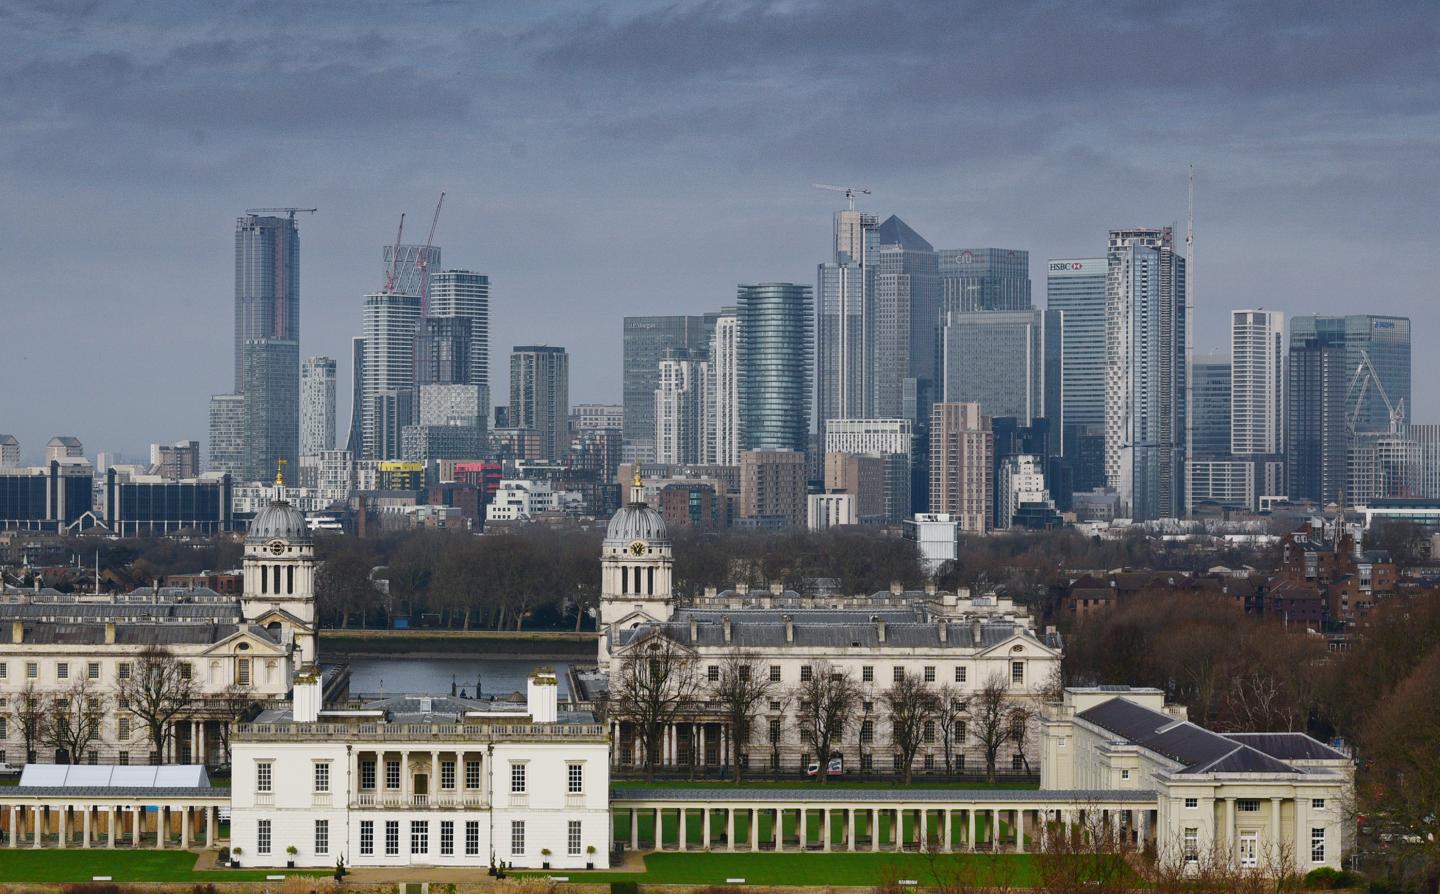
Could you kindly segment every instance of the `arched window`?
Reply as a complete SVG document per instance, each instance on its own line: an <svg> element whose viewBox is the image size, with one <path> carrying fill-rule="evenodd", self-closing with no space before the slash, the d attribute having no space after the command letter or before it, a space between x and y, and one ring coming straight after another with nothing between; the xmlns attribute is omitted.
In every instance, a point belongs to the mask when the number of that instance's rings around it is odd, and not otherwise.
<svg viewBox="0 0 1440 894"><path fill-rule="evenodd" d="M286 594L293 594L294 590L294 566L287 566L286 571Z"/></svg>
<svg viewBox="0 0 1440 894"><path fill-rule="evenodd" d="M268 568L262 565L259 569L260 583L260 588L261 594L268 594Z"/></svg>
<svg viewBox="0 0 1440 894"><path fill-rule="evenodd" d="M281 591L281 570L279 565L273 566L273 590L275 595L279 595Z"/></svg>

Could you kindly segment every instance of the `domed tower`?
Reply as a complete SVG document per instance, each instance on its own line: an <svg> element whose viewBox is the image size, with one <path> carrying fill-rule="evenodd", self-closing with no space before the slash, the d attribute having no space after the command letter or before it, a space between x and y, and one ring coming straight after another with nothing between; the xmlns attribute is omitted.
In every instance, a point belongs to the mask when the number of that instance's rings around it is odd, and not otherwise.
<svg viewBox="0 0 1440 894"><path fill-rule="evenodd" d="M644 502L642 481L637 472L631 491L631 500L610 519L602 549L602 593L600 615L602 631L617 623L629 626L649 620L666 621L671 617L673 605L672 580L672 547L662 515Z"/></svg>
<svg viewBox="0 0 1440 894"><path fill-rule="evenodd" d="M297 667L312 663L316 660L315 575L317 565L313 540L303 514L286 501L277 498L259 513L252 522L244 542L242 610L245 620L279 634L281 641L294 641L296 649L295 663Z"/></svg>

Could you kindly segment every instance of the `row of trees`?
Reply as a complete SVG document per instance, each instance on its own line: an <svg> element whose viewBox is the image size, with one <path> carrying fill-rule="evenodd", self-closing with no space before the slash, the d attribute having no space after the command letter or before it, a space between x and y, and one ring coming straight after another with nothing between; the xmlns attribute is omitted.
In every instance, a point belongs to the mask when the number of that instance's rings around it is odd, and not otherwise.
<svg viewBox="0 0 1440 894"><path fill-rule="evenodd" d="M317 601L323 623L339 627L383 625L401 613L429 625L467 629L581 628L600 596L601 529L555 529L536 526L510 533L476 536L464 532L421 530L381 538L325 537L316 542L322 564L317 581ZM675 592L683 596L697 595L707 587L726 588L740 582L761 586L777 580L799 590L808 578L833 578L845 593L884 591L894 582L918 588L925 579L912 543L869 532L795 532L778 535L738 532L677 537L674 549Z"/></svg>
<svg viewBox="0 0 1440 894"><path fill-rule="evenodd" d="M633 647L621 661L602 708L609 717L631 724L642 753L646 779L654 779L667 728L691 718L698 704L720 717L732 732L731 771L735 783L742 781L742 746L753 743L759 714L772 702L780 702L782 715L792 718L802 743L817 757L819 783L828 777L828 759L848 733L860 729L865 691L853 676L823 660L811 666L800 682L788 688L770 679L768 668L755 653L737 648L725 655L714 679L702 679L696 658L687 649L659 633ZM984 753L987 779L994 781L999 751L1009 741L1023 754L1035 710L1031 703L1013 700L1006 681L999 674L984 682L978 691L966 692L951 685L933 686L912 673L898 679L878 697L891 729L891 744L899 759L905 784L911 781L915 757L922 745L936 740L942 744L947 774L956 766L956 746L962 730L975 738ZM778 754L779 738L771 736L770 748Z"/></svg>

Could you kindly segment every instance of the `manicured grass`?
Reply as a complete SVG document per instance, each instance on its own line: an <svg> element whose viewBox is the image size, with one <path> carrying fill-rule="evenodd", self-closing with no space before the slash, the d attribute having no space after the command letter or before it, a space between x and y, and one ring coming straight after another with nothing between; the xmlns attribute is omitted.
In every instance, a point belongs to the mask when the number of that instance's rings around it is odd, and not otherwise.
<svg viewBox="0 0 1440 894"><path fill-rule="evenodd" d="M900 879L914 879L924 884L935 884L929 855L884 853L872 854L765 854L665 853L645 856L646 873L603 872L571 874L575 882L634 881L649 884L724 884L727 878L744 878L749 885L821 886L825 885L874 886L888 875ZM1039 880L1030 855L991 855L953 854L937 856L934 864L945 877L957 872L973 872L978 883L1005 883L1015 886L1032 886Z"/></svg>
<svg viewBox="0 0 1440 894"><path fill-rule="evenodd" d="M11 883L30 882L41 883L89 882L93 876L111 876L115 882L263 881L268 874L319 876L329 875L324 871L242 869L198 872L194 870L196 854L180 851L81 849L7 849L0 851L0 882Z"/></svg>
<svg viewBox="0 0 1440 894"><path fill-rule="evenodd" d="M682 780L663 780L652 782L629 780L611 782L611 787L617 789L652 788L707 788L719 792L726 788L823 789L877 789L903 791L906 787L894 781L830 781L823 784L807 780L747 780L739 784L709 780L686 781ZM928 781L922 777L915 780L909 787L919 789L972 790L1038 790L1038 783L1006 782L987 783L983 781Z"/></svg>

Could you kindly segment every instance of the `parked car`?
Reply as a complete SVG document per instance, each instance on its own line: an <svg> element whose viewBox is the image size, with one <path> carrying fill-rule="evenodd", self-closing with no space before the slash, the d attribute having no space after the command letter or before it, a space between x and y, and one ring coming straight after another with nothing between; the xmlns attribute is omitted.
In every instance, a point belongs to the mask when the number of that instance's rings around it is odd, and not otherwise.
<svg viewBox="0 0 1440 894"><path fill-rule="evenodd" d="M2 762L0 762L0 776L18 775L22 772L22 767Z"/></svg>
<svg viewBox="0 0 1440 894"><path fill-rule="evenodd" d="M844 772L843 758L837 757L832 757L828 762L826 773L828 777L843 776ZM807 766L806 773L807 777L817 777L819 773L820 767L819 762L813 761Z"/></svg>

